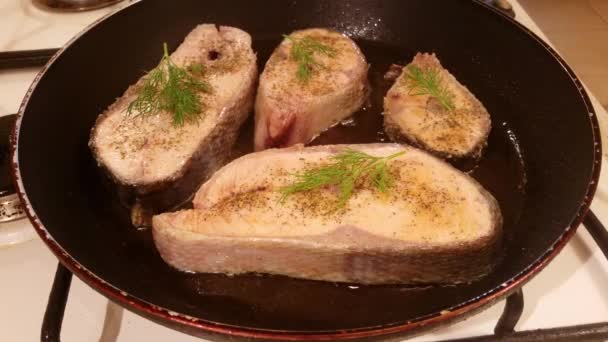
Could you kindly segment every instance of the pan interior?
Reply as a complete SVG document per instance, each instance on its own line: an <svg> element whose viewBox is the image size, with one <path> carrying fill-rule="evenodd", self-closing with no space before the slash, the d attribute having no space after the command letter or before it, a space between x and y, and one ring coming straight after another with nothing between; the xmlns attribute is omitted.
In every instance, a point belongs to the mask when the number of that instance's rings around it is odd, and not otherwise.
<svg viewBox="0 0 608 342"><path fill-rule="evenodd" d="M249 328L314 332L387 326L420 319L465 302L477 300L517 276L547 252L566 231L582 203L592 175L594 140L586 107L569 75L547 50L507 20L474 3L463 1L381 1L361 0L339 1L266 1L264 6L245 0L208 1L184 0L178 5L164 1L144 1L131 6L99 24L75 41L51 66L36 87L25 110L18 139L20 175L34 211L55 241L74 259L108 283L148 303L205 320ZM149 231L137 231L130 226L128 214L105 183L87 147L88 136L98 114L146 71L158 62L163 41L174 49L196 24L213 23L240 27L252 34L261 69L283 33L306 27L330 27L348 34L360 44L370 63L370 80L374 88L371 105L354 116L355 125L340 125L318 138L314 143L350 143L384 141L381 129L382 96L389 86L381 77L391 63L406 63L419 51L435 52L446 67L482 101L492 116L493 128L484 157L472 174L498 199L505 219L504 259L488 277L468 285L443 287L365 286L298 280L277 276L228 276L180 273L166 265L155 250ZM237 150L242 154L252 147L251 120L243 130Z"/></svg>

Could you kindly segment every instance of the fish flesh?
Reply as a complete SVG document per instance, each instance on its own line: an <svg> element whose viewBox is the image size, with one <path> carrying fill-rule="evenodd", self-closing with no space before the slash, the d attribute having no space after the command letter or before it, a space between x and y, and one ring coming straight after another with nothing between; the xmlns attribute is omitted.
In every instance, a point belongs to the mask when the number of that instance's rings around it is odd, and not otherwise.
<svg viewBox="0 0 608 342"><path fill-rule="evenodd" d="M418 53L410 64L404 67L393 85L384 98L384 123L385 131L392 141L412 144L443 158L454 161L475 160L480 157L485 146L491 129L491 120L490 115L481 102L447 70L442 66L434 54ZM451 105L446 105L424 87L426 82L435 82L433 90L443 92ZM414 76L412 67L423 72L424 77L419 84L413 80ZM427 79L432 75L436 79ZM395 73L393 68L389 73Z"/></svg>
<svg viewBox="0 0 608 342"><path fill-rule="evenodd" d="M126 111L130 103L137 98L146 76L127 89L124 95L99 116L91 133L89 145L98 163L111 177L127 198L136 197L138 202L156 212L174 207L190 199L203 181L226 162L241 126L253 109L257 71L256 56L251 47L252 40L249 34L237 28L203 23L190 32L182 43L170 57L172 62L179 67L186 68L191 65L203 65L205 81L210 85L211 92L198 92L203 108L202 118L195 123L186 123L180 126L173 123L172 113L164 112L147 115L128 115Z"/></svg>
<svg viewBox="0 0 608 342"><path fill-rule="evenodd" d="M256 151L274 147L285 147L300 143L308 143L322 132L350 116L364 105L368 95L368 65L359 47L349 38L338 32L322 28L312 28L294 32L277 47L269 59L260 77L255 106L255 122L254 147ZM335 53L331 56L316 52L312 55L317 65L313 66L308 80L304 82L297 77L299 64L294 58L292 50L294 43L303 39L311 39L332 48Z"/></svg>
<svg viewBox="0 0 608 342"><path fill-rule="evenodd" d="M153 237L161 256L167 263L180 270L195 272L237 274L252 272L286 275L292 277L327 281L375 284L463 283L475 280L490 272L497 258L502 235L502 215L496 199L471 177L436 157L416 148L398 144L368 144L364 145L332 145L308 147L298 145L282 149L271 149L246 155L231 162L216 172L198 191L193 201L194 208L153 216ZM336 206L336 189L331 187L292 194L285 199L279 190L294 181L294 173L328 162L347 148L382 157L405 151L387 164L394 181L387 193L369 187L359 186L344 206Z"/></svg>

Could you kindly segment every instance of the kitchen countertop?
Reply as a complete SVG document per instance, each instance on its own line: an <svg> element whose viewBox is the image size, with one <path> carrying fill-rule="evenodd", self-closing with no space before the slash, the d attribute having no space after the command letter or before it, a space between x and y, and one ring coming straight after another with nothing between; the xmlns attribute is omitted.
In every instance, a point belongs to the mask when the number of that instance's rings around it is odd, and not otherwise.
<svg viewBox="0 0 608 342"><path fill-rule="evenodd" d="M580 229L572 240L550 265L524 288L525 309L517 329L521 330L596 322L605 320L608 315L608 295L603 286L608 283L608 264L585 229ZM40 240L36 239L19 245L0 249L0 263L2 290L0 294L0 341L32 341L39 340L41 322L57 263L56 259ZM182 342L199 340L156 324L115 306L74 277L67 305L62 332L62 341L136 341L145 337L146 341L165 341ZM0 0L0 11L3 15L0 24L0 51L59 47L94 20L119 7L124 6L126 2L104 9L76 14L49 13L36 8L31 4L31 0ZM505 303L502 302L465 321L415 339L411 341L430 341L491 333ZM0 71L0 116L17 112L22 98L39 69L35 68L16 71ZM600 219L608 223L608 179L604 170L592 208ZM515 0L511 0L519 21L544 38L543 34ZM607 114L592 94L590 95L602 127L602 138L608 131L603 129ZM10 224L14 227L29 227L29 223L24 220ZM608 153L608 148L604 148L604 153ZM604 147L608 142L605 137Z"/></svg>

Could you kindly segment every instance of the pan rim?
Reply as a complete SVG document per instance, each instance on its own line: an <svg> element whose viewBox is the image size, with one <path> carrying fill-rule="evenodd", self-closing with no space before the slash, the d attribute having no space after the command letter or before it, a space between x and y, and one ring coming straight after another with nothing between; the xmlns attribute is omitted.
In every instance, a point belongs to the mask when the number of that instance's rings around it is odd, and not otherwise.
<svg viewBox="0 0 608 342"><path fill-rule="evenodd" d="M506 282L481 295L442 311L405 322L345 330L329 330L313 332L290 330L277 330L243 327L210 321L175 312L148 302L126 292L107 282L83 266L55 241L35 212L26 193L21 177L18 142L23 117L30 99L39 82L53 63L76 41L94 27L116 14L142 2L136 0L123 7L110 12L89 25L65 44L39 72L30 86L20 106L17 119L11 136L11 171L17 192L28 218L40 237L56 256L62 264L89 286L104 296L137 313L156 322L172 323L184 329L190 328L202 333L222 334L248 338L275 340L319 340L352 339L410 333L424 328L428 329L441 324L453 323L487 307L491 304L517 290L536 275L559 253L574 234L586 215L596 190L600 174L602 155L599 125L594 108L581 82L574 72L551 46L522 24L479 0L472 0L473 5L479 5L503 18L534 40L559 63L575 86L587 110L595 147L590 182L587 186L586 195L571 223L549 249L526 268Z"/></svg>

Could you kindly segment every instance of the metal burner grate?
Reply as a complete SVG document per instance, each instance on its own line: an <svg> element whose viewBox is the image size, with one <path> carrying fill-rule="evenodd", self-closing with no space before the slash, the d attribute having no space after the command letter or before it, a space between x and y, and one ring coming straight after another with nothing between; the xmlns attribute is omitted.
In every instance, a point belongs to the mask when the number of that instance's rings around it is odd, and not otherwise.
<svg viewBox="0 0 608 342"><path fill-rule="evenodd" d="M498 320L494 330L494 334L457 339L443 340L437 342L489 342L493 341L512 342L577 342L608 341L608 322L601 322L595 323L535 330L515 331L515 327L522 315L524 304L523 291L519 289L508 297L502 314ZM58 265L42 325L41 342L59 342L63 318L72 278L72 273L59 263ZM608 232L594 214L590 210L584 221L584 225L607 258L608 258Z"/></svg>

